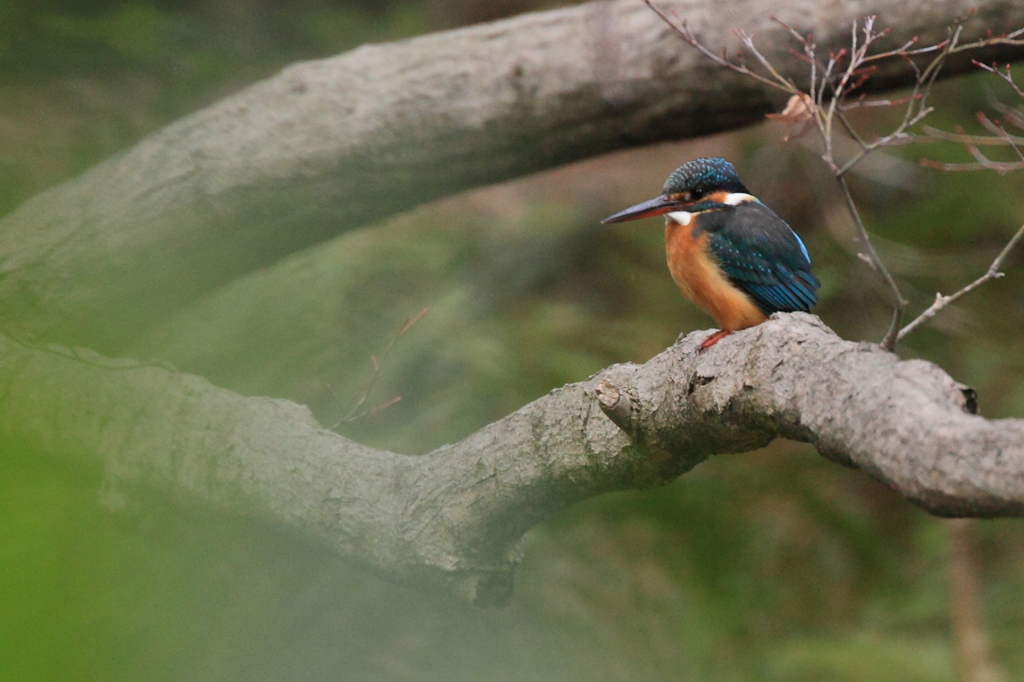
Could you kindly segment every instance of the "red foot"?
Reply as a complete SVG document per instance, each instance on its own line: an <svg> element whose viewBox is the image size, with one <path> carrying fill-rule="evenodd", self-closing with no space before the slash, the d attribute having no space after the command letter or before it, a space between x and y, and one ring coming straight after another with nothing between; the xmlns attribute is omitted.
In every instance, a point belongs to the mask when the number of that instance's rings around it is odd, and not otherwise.
<svg viewBox="0 0 1024 682"><path fill-rule="evenodd" d="M697 352L699 353L704 351L714 345L723 338L732 333L730 330L719 330L705 339L698 348Z"/></svg>

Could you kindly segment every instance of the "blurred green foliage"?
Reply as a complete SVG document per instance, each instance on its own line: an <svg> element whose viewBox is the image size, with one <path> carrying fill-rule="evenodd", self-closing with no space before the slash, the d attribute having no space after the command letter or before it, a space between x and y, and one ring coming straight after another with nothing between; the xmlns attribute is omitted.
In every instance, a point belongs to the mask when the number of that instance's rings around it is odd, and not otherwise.
<svg viewBox="0 0 1024 682"><path fill-rule="evenodd" d="M128 491L128 508L112 512L102 472L76 468L8 442L0 478L0 680L180 680L378 679L391 680L953 680L942 525L861 473L834 466L803 446L784 442L748 456L714 458L669 487L588 500L531 532L516 595L508 609L482 612L380 581L256 524L204 514L141 491ZM338 429L362 442L416 454L455 440L552 389L615 362L644 361L685 332L711 324L681 298L666 273L659 223L599 227L599 218L658 192L665 175L683 160L713 153L732 158L751 188L804 236L823 284L820 316L846 338L878 340L889 319L885 289L857 257L848 220L814 153L765 126L734 135L620 154L448 199L339 238L240 279L133 343L140 357L157 356L240 392L285 397L308 404L325 425L341 420L372 377L372 363L407 319L427 307L428 313L396 342L369 397L370 405L401 401ZM543 3L399 2L191 2L19 2L0 6L0 133L7 152L0 161L0 211L74 174L168 122L296 59L325 56L366 41L381 41L536 7ZM881 250L919 311L938 291L951 292L982 272L1024 217L1020 200L1024 175L944 174L918 168L918 156L961 160L964 151L946 147L887 150L891 170L859 174L853 188ZM910 337L902 354L930 359L978 390L984 415L1024 416L1024 267L1019 253L1007 265L1008 273ZM1024 676L1024 535L1018 521L976 523L984 599L997 659L1012 678ZM1012 103L987 77L971 77L937 87L935 126L969 125L975 111L989 107L990 91ZM857 123L884 132L890 112L872 111Z"/></svg>

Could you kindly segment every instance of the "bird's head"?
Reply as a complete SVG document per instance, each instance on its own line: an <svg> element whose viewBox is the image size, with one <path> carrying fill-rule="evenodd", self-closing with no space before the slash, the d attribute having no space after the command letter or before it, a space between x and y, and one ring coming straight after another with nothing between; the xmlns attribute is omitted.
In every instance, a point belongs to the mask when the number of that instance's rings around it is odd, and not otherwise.
<svg viewBox="0 0 1024 682"><path fill-rule="evenodd" d="M601 223L616 223L663 214L683 214L679 222L687 224L691 215L754 199L739 179L732 164L723 158L697 158L684 164L671 173L665 183L662 195L626 209L604 219Z"/></svg>

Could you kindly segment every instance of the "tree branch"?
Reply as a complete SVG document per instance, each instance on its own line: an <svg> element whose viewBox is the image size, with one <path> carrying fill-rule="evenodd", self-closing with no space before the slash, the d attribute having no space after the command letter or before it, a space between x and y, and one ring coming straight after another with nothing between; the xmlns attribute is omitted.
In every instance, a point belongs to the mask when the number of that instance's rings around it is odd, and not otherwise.
<svg viewBox="0 0 1024 682"><path fill-rule="evenodd" d="M695 352L706 332L694 332L643 365L614 365L585 381L560 388L458 442L416 458L361 446L317 425L306 408L285 401L239 396L195 377L152 366L120 366L98 357L87 363L60 353L27 348L0 336L0 436L38 446L36 450L102 465L110 490L155 489L175 500L253 517L291 529L390 578L442 589L485 606L507 600L522 550L521 537L530 527L570 504L605 492L666 484L715 453L746 452L781 436L813 444L827 458L862 469L930 512L943 515L992 516L1024 515L1024 419L988 420L968 413L972 393L933 365L919 360L901 361L873 344L844 342L809 314L787 314L727 338L705 353Z"/></svg>
<svg viewBox="0 0 1024 682"><path fill-rule="evenodd" d="M973 291L989 280L1000 278L1005 275L1001 270L1004 261L1024 236L1024 223L997 256L984 274L958 291L950 295L944 295L937 293L933 303L900 331L896 340L900 340L933 317L946 307Z"/></svg>
<svg viewBox="0 0 1024 682"><path fill-rule="evenodd" d="M612 0L540 13L384 45L368 45L333 58L299 64L169 126L76 179L32 199L0 223L0 312L6 329L24 337L88 346L113 354L172 312L236 277L353 228L443 196L621 148L712 133L754 123L778 107L769 88L704 62L700 55L682 50L671 30L637 0ZM769 19L772 14L802 34L812 33L823 50L839 49L847 42L850 23L868 13L900 31L891 38L899 46L917 34L923 43L941 41L945 27L974 6L978 11L962 41L1024 25L1024 7L1009 0L937 3L924 13L912 3L871 2L819 4L801 0L749 2L689 4L687 22L707 44L726 45L740 17L750 18L744 28L767 43L789 31ZM914 72L905 68L878 71L872 78L872 87L897 88L914 82ZM1020 59L1023 48L1003 45L971 55L982 61ZM782 77L801 79L807 65L783 55L776 63ZM972 68L966 60L949 64L949 74Z"/></svg>

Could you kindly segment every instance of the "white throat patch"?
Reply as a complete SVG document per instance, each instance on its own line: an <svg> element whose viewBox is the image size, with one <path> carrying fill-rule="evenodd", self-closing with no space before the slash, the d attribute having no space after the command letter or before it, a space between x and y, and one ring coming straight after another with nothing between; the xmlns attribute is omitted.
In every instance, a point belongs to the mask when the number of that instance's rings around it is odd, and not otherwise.
<svg viewBox="0 0 1024 682"><path fill-rule="evenodd" d="M687 226L692 218L693 214L685 211L677 211L673 212L669 212L667 216L680 225Z"/></svg>

